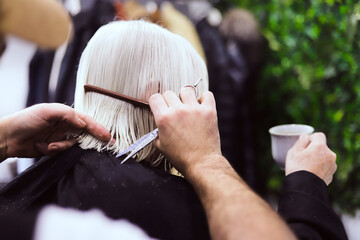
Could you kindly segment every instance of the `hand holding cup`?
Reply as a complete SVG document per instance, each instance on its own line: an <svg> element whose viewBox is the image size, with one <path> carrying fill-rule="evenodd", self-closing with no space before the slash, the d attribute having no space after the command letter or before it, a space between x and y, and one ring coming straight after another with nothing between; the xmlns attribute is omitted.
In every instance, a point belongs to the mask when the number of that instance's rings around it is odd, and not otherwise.
<svg viewBox="0 0 360 240"><path fill-rule="evenodd" d="M291 147L292 147L302 134L310 134L314 132L314 128L310 126L306 125L298 124L287 124L285 125L280 125L273 127L269 130L271 137L272 155L275 161L280 167L281 169L285 169L285 162L287 153Z"/></svg>
<svg viewBox="0 0 360 240"><path fill-rule="evenodd" d="M336 162L336 154L329 149L326 143L326 136L322 133L315 133L311 135L302 135L292 148L288 151L286 161L285 174L288 175L294 172L303 170L311 172L319 177L328 185L331 183L334 174L337 168Z"/></svg>

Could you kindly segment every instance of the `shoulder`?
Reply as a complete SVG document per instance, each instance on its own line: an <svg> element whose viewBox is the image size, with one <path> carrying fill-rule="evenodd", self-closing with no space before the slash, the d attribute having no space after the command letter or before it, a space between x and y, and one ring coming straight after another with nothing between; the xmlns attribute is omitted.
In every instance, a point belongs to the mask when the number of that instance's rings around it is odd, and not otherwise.
<svg viewBox="0 0 360 240"><path fill-rule="evenodd" d="M128 201L134 203L139 201L139 205L143 199L158 201L163 202L165 196L171 200L176 201L180 201L177 196L189 196L194 199L196 195L191 186L185 179L170 174L144 165L132 159L121 165L121 159L108 152L97 152L92 150L88 150L83 153L78 161L70 171L62 177L58 184L58 197L60 201L64 200L66 203L70 199L75 201L71 204L88 203L88 208L94 205L104 205L109 203L117 205L116 201L125 203Z"/></svg>
<svg viewBox="0 0 360 240"><path fill-rule="evenodd" d="M93 151L87 151L81 157L76 165L61 180L57 186L57 203L62 206L75 208L85 210L95 208L101 209L106 215L112 218L117 219L121 218L126 219L138 225L148 232L151 236L166 239L197 239L193 236L201 236L201 239L208 234L206 220L201 204L195 192L189 183L184 179L143 165L133 160L130 160L121 165L121 159L117 159L111 153L100 153Z"/></svg>

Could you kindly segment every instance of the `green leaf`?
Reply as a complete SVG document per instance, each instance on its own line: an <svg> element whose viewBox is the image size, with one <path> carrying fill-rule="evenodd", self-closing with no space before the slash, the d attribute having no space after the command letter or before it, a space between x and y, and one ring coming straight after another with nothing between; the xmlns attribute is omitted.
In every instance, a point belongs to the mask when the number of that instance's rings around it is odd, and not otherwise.
<svg viewBox="0 0 360 240"><path fill-rule="evenodd" d="M272 50L276 51L280 50L280 44L277 40L275 36L272 31L268 30L264 30L263 33L263 34L268 41L269 42L269 46Z"/></svg>
<svg viewBox="0 0 360 240"><path fill-rule="evenodd" d="M337 111L336 111L333 118L335 122L340 122L342 119L344 115L344 111L341 109Z"/></svg>

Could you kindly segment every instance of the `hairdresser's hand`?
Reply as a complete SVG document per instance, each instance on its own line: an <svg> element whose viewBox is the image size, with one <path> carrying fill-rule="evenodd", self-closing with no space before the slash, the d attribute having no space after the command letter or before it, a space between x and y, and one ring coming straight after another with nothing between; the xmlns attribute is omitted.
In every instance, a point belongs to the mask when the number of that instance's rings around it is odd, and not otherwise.
<svg viewBox="0 0 360 240"><path fill-rule="evenodd" d="M8 157L38 157L44 155L50 155L64 150L72 146L76 143L75 139L67 139L66 133L70 130L83 130L87 131L103 141L110 141L111 135L107 130L88 116L77 112L73 109L65 105L61 104L52 103L50 104L38 104L11 115L5 117L0 120L0 161Z"/></svg>
<svg viewBox="0 0 360 240"><path fill-rule="evenodd" d="M181 101L175 93L166 91L163 95L155 94L149 100L150 106L154 114L156 123L159 129L159 137L154 144L164 153L171 162L185 177L193 186L203 205L208 220L211 239L238 239L240 235L245 239L295 239L288 227L272 209L247 186L221 154L215 100L211 92L205 92L198 103L192 88L184 88L181 92Z"/></svg>
<svg viewBox="0 0 360 240"><path fill-rule="evenodd" d="M186 175L189 169L194 169L196 164L197 166L207 164L212 160L221 158L225 160L221 155L220 142L217 119L216 107L214 98L212 92L205 92L198 102L192 88L183 88L180 94L181 100L174 92L168 91L162 95L158 94L153 95L149 100L150 106L155 118L156 124L159 130L159 137L155 142L155 146L162 152L163 152L170 161L182 174Z"/></svg>
<svg viewBox="0 0 360 240"><path fill-rule="evenodd" d="M287 155L285 171L287 175L297 171L304 170L308 171L316 175L322 179L328 185L330 184L333 178L333 174L336 172L337 166L335 162L336 160L336 154L330 150L326 144L326 136L322 133L315 133L311 135L302 135L292 148L289 151Z"/></svg>

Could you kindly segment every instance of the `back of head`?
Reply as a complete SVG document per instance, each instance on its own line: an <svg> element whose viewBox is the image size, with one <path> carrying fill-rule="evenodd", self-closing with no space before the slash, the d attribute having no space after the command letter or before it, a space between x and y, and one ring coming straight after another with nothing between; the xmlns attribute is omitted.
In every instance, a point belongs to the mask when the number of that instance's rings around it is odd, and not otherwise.
<svg viewBox="0 0 360 240"><path fill-rule="evenodd" d="M77 78L75 97L75 109L88 114L110 131L116 141L115 145L111 146L89 135L84 135L79 138L80 146L84 149L95 149L99 151L105 146L116 153L122 151L142 136L156 128L152 114L149 109L134 106L126 102L94 92L84 92L84 85L89 84L132 97L147 101L152 94L170 90L177 92L185 85L195 83L200 77L204 80L199 86L199 94L208 89L208 79L206 65L191 45L184 39L156 25L142 21L116 21L101 27L90 40L81 57ZM157 165L163 158L156 150L154 146L151 144L137 154L137 161L146 160Z"/></svg>

